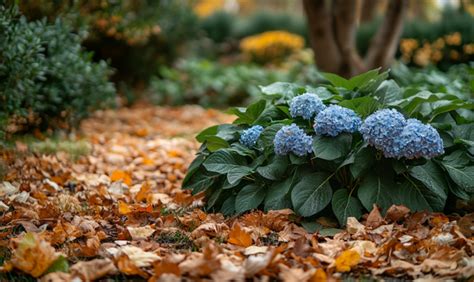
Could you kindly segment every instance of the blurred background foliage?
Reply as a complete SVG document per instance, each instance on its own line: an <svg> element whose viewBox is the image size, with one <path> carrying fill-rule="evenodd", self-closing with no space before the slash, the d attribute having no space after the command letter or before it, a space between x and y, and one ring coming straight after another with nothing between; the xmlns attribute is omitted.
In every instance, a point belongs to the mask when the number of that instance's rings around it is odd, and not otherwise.
<svg viewBox="0 0 474 282"><path fill-rule="evenodd" d="M0 99L0 130L5 135L7 127L14 128L13 132L25 130L39 126L43 128L58 127L48 122L58 117L67 121L60 127L67 127L83 118L93 109L105 103L126 105L142 99L161 104L197 103L206 106L222 107L247 103L254 96L258 86L278 81L284 81L310 84L323 80L314 63L314 57L310 49L306 22L301 1L280 0L80 0L8 0L1 11L0 34ZM414 71L418 68L448 70L458 64L469 64L474 58L474 2L470 0L410 0L408 13L397 53L397 61L410 67L405 73ZM356 39L358 51L362 54L367 50L370 40L381 20L387 1L364 0L369 6L362 8ZM9 12L15 5L24 17ZM471 70L466 83L472 78L472 65Z"/></svg>

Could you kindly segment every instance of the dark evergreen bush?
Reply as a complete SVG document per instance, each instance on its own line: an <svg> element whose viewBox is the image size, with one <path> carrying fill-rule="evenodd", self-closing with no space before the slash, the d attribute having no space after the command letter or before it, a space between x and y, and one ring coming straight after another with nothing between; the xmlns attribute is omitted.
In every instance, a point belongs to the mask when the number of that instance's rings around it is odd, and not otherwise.
<svg viewBox="0 0 474 282"><path fill-rule="evenodd" d="M81 38L77 34L71 33L70 28L58 20L53 24L48 24L45 20L29 22L24 18L20 16L16 7L6 8L0 5L0 134L13 133L35 126L46 127L51 125L67 127L76 123L93 109L110 102L114 96L115 90L113 84L108 81L111 71L105 62L93 63L90 54L81 49Z"/></svg>

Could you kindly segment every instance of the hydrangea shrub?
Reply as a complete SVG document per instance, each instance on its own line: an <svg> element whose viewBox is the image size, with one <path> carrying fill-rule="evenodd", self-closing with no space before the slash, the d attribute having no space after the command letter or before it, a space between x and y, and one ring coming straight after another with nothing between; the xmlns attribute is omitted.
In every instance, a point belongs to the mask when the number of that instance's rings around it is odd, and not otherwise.
<svg viewBox="0 0 474 282"><path fill-rule="evenodd" d="M260 208L266 210L290 208L303 217L334 216L343 226L349 216L359 217L377 204L384 212L392 205L404 205L415 211L441 211L446 208L449 201L468 200L474 196L474 138L473 119L466 114L466 109L472 110L474 105L468 93L432 93L422 89L401 88L392 80L387 80L387 74L374 70L347 80L332 74L325 74L328 83L316 86L300 86L289 83L275 83L261 88L263 98L245 108L234 108L228 111L238 117L232 124L224 124L211 127L200 133L196 138L202 145L183 182L183 187L196 193L205 192L208 208L229 215Z"/></svg>

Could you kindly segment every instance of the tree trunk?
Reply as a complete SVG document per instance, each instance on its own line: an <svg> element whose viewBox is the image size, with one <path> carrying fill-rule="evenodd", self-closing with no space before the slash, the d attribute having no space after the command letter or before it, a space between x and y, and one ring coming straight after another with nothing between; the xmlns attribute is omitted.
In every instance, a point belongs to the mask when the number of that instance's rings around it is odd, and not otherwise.
<svg viewBox="0 0 474 282"><path fill-rule="evenodd" d="M345 77L350 77L367 70L380 67L387 68L391 62L397 48L398 40L402 30L403 22L403 17L406 11L407 0L391 0L387 10L387 13L382 24L371 42L367 55L364 62L360 57L356 49L356 44L355 39L358 22L358 13L362 4L360 0L303 0L303 5L307 18L311 43L317 65L319 69L323 71L336 73Z"/></svg>
<svg viewBox="0 0 474 282"><path fill-rule="evenodd" d="M393 60L396 51L403 26L403 18L407 8L408 0L391 0L387 9L387 12L383 22L371 42L366 57L366 65L368 69L378 68L376 67L388 68Z"/></svg>
<svg viewBox="0 0 474 282"><path fill-rule="evenodd" d="M363 0L363 3L361 11L360 22L363 23L369 22L373 20L375 18L377 7L377 5L380 0Z"/></svg>
<svg viewBox="0 0 474 282"><path fill-rule="evenodd" d="M311 44L318 67L325 71L338 73L341 59L335 39L332 27L333 22L330 8L328 4L330 2L323 0L303 0L303 4L307 19L309 29Z"/></svg>

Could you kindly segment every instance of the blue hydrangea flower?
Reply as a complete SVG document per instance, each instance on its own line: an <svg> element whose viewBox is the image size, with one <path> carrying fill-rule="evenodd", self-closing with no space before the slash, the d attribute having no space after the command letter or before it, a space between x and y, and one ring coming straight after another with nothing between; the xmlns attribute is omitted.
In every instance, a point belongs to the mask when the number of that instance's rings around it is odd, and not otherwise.
<svg viewBox="0 0 474 282"><path fill-rule="evenodd" d="M395 143L397 143L401 149L398 157L405 157L409 159L420 158L420 157L431 158L443 154L444 150L443 142L438 132L430 125L426 125L416 119L408 119L406 125Z"/></svg>
<svg viewBox="0 0 474 282"><path fill-rule="evenodd" d="M376 112L367 117L360 127L359 131L362 135L365 141L379 150L383 151L386 157L395 157L399 155L401 150L400 144L394 144L395 138L398 138L407 123L403 115L394 109L384 109Z"/></svg>
<svg viewBox="0 0 474 282"><path fill-rule="evenodd" d="M293 153L298 156L303 156L312 152L312 137L308 135L300 128L296 124L292 124L288 126L283 126L276 134L274 140L275 153L278 155L286 155L292 152Z"/></svg>
<svg viewBox="0 0 474 282"><path fill-rule="evenodd" d="M295 97L291 100L289 109L290 113L293 118L300 117L306 120L310 120L311 119L320 112L326 108L321 99L315 94L309 93L305 93L305 94Z"/></svg>
<svg viewBox="0 0 474 282"><path fill-rule="evenodd" d="M259 125L255 125L243 131L241 134L239 142L249 148L254 146L255 145L263 130L263 127Z"/></svg>
<svg viewBox="0 0 474 282"><path fill-rule="evenodd" d="M314 129L317 134L322 135L328 135L333 137L338 135L343 132L352 133L357 131L360 126L362 122L360 118L353 110L349 109L336 105L331 105L322 111L316 116L315 120Z"/></svg>

